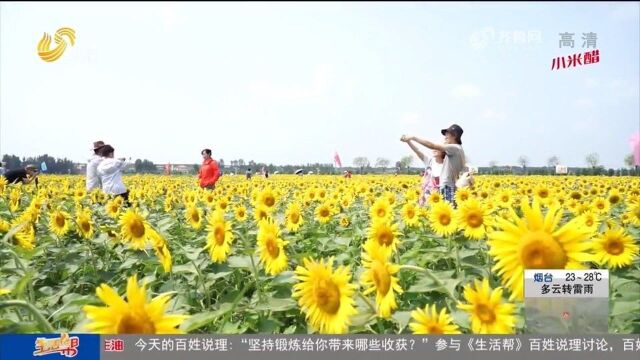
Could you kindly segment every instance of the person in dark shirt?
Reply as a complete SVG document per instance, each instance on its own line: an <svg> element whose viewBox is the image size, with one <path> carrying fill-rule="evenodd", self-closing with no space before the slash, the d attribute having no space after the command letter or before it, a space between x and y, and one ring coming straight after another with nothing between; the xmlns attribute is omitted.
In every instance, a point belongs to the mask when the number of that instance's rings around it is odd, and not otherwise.
<svg viewBox="0 0 640 360"><path fill-rule="evenodd" d="M4 176L9 184L16 184L20 182L24 184L28 184L34 181L37 187L39 181L37 180L38 172L37 168L33 165L29 165L22 169L16 169L5 172L3 176Z"/></svg>

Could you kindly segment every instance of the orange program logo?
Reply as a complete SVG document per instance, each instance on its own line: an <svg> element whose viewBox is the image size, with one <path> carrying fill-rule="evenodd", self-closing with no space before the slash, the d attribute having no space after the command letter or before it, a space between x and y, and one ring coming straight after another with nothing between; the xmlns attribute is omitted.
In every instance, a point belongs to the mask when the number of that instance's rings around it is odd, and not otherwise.
<svg viewBox="0 0 640 360"><path fill-rule="evenodd" d="M78 353L79 342L79 337L75 336L70 337L68 333L61 333L60 337L54 338L46 338L38 337L35 341L35 347L36 351L32 352L34 356L43 356L57 353L66 357L75 357Z"/></svg>
<svg viewBox="0 0 640 360"><path fill-rule="evenodd" d="M52 62L58 60L63 54L66 49L67 45L66 37L72 47L75 43L75 30L67 27L64 27L57 30L54 36L55 46L51 49L51 35L45 32L38 45L37 50L40 58L47 62Z"/></svg>

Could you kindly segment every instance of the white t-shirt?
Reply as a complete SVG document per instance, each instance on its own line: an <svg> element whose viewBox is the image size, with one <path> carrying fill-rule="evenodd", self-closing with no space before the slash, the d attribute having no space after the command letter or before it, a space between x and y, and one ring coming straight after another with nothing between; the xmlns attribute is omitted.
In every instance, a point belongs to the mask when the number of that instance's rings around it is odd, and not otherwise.
<svg viewBox="0 0 640 360"><path fill-rule="evenodd" d="M102 189L106 194L119 195L125 193L127 190L122 178L122 170L126 167L127 163L121 160L110 158L105 158L96 168L102 184Z"/></svg>
<svg viewBox="0 0 640 360"><path fill-rule="evenodd" d="M87 192L91 192L92 190L97 188L101 188L100 178L97 172L97 168L104 158L94 154L89 160L87 164L86 171L86 186Z"/></svg>

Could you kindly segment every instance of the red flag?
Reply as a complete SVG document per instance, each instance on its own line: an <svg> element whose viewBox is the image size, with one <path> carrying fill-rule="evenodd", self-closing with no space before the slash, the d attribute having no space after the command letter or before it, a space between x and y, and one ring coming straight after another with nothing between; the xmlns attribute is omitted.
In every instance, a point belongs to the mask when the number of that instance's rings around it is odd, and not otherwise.
<svg viewBox="0 0 640 360"><path fill-rule="evenodd" d="M339 166L337 167L342 167L341 161L339 156L336 150L334 157L334 162Z"/></svg>

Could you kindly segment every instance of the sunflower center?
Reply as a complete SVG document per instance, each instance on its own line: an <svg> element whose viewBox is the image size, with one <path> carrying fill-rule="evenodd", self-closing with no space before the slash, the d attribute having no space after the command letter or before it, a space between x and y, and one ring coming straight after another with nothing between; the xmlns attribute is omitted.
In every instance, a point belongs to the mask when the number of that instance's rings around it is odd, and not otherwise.
<svg viewBox="0 0 640 360"><path fill-rule="evenodd" d="M198 212L194 212L191 214L191 218L193 222L198 222L200 219L199 213Z"/></svg>
<svg viewBox="0 0 640 360"><path fill-rule="evenodd" d="M636 218L640 219L640 206L639 206L633 211L635 212L633 212L636 217Z"/></svg>
<svg viewBox="0 0 640 360"><path fill-rule="evenodd" d="M620 201L620 197L617 195L612 195L611 197L610 195L609 202L612 204L616 204Z"/></svg>
<svg viewBox="0 0 640 360"><path fill-rule="evenodd" d="M602 202L598 202L597 207L597 208L601 210L604 209L604 203Z"/></svg>
<svg viewBox="0 0 640 360"><path fill-rule="evenodd" d="M278 247L274 238L274 237L270 234L266 242L266 247L269 254L272 258L277 258L280 252L279 247Z"/></svg>
<svg viewBox="0 0 640 360"><path fill-rule="evenodd" d="M297 224L299 221L299 219L300 215L296 212L290 214L290 220L293 224Z"/></svg>
<svg viewBox="0 0 640 360"><path fill-rule="evenodd" d="M137 316L133 314L129 313L122 318L118 324L117 332L120 334L155 334L156 329L154 323L145 315L141 316Z"/></svg>
<svg viewBox="0 0 640 360"><path fill-rule="evenodd" d="M322 208L320 211L320 216L323 217L328 217L329 215L329 210L326 208Z"/></svg>
<svg viewBox="0 0 640 360"><path fill-rule="evenodd" d="M241 218L245 216L245 214L244 210L239 210L237 213L238 217L242 217Z"/></svg>
<svg viewBox="0 0 640 360"><path fill-rule="evenodd" d="M225 236L225 232L223 227L219 225L215 227L214 232L214 236L216 243L216 244L220 246L224 244Z"/></svg>
<svg viewBox="0 0 640 360"><path fill-rule="evenodd" d="M130 231L132 235L136 238L140 238L144 236L145 232L144 224L143 224L141 220L137 219L134 219L129 226Z"/></svg>
<svg viewBox="0 0 640 360"><path fill-rule="evenodd" d="M451 218L449 214L440 214L439 218L438 219L440 224L446 226L450 224L451 220Z"/></svg>
<svg viewBox="0 0 640 360"><path fill-rule="evenodd" d="M593 219L590 218L586 220L586 224L589 228L590 227L594 225L594 223Z"/></svg>
<svg viewBox="0 0 640 360"><path fill-rule="evenodd" d="M564 269L568 259L564 250L558 242L549 234L543 231L538 231L525 234L522 238L521 258L525 269Z"/></svg>
<svg viewBox="0 0 640 360"><path fill-rule="evenodd" d="M415 211L412 209L408 209L407 212L407 216L410 220L411 219L415 217Z"/></svg>
<svg viewBox="0 0 640 360"><path fill-rule="evenodd" d="M391 282L391 278L386 268L383 264L376 260L372 265L373 279L377 290L379 294L386 295L390 288Z"/></svg>
<svg viewBox="0 0 640 360"><path fill-rule="evenodd" d="M56 225L59 227L64 227L66 221L64 216L61 214L57 214L55 218Z"/></svg>
<svg viewBox="0 0 640 360"><path fill-rule="evenodd" d="M618 255L624 252L624 245L620 240L619 238L609 238L604 247L609 254L614 255Z"/></svg>
<svg viewBox="0 0 640 360"><path fill-rule="evenodd" d="M547 190L542 190L538 192L539 197L543 198L547 198L549 194Z"/></svg>
<svg viewBox="0 0 640 360"><path fill-rule="evenodd" d="M337 285L333 281L324 279L319 281L317 286L315 290L315 295L318 306L323 312L331 314L336 314L340 307L340 291Z"/></svg>
<svg viewBox="0 0 640 360"><path fill-rule="evenodd" d="M89 232L91 228L91 227L88 221L82 221L81 223L81 227L84 232Z"/></svg>
<svg viewBox="0 0 640 360"><path fill-rule="evenodd" d="M393 233L389 230L387 229L383 229L379 232L378 237L378 243L381 245L388 246L392 244L394 237Z"/></svg>
<svg viewBox="0 0 640 360"><path fill-rule="evenodd" d="M377 216L381 218L384 217L385 217L386 213L387 212L383 209L381 208L377 210Z"/></svg>
<svg viewBox="0 0 640 360"><path fill-rule="evenodd" d="M492 308L491 308L485 304L480 303L482 304L477 304L475 308L475 311L478 317L483 323L487 323L489 324L493 323L496 319L496 315Z"/></svg>
<svg viewBox="0 0 640 360"><path fill-rule="evenodd" d="M442 328L439 324L430 324L429 326L428 324L427 330L429 334L443 334L444 332Z"/></svg>
<svg viewBox="0 0 640 360"><path fill-rule="evenodd" d="M477 213L470 213L467 217L467 223L470 227L475 228L480 227L483 223L483 219L481 215Z"/></svg>

